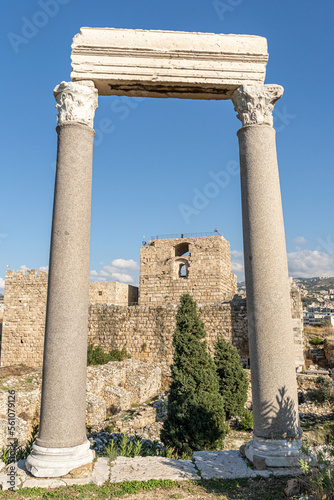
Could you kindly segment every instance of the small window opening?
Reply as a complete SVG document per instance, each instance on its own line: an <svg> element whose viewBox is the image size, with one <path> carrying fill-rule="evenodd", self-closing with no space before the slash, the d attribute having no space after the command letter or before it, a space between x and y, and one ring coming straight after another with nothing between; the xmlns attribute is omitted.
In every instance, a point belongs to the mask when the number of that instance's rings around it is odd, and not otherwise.
<svg viewBox="0 0 334 500"><path fill-rule="evenodd" d="M187 268L186 264L181 264L179 268L179 277L182 278L187 278Z"/></svg>
<svg viewBox="0 0 334 500"><path fill-rule="evenodd" d="M187 243L181 243L175 247L175 257L185 256L189 256L189 244Z"/></svg>
<svg viewBox="0 0 334 500"><path fill-rule="evenodd" d="M102 296L102 291L99 291L99 296Z"/></svg>

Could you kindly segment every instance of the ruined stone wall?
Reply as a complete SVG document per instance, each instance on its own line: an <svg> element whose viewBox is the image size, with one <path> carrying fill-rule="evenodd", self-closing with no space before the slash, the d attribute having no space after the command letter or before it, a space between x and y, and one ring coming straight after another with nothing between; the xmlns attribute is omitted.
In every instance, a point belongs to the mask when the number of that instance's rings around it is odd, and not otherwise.
<svg viewBox="0 0 334 500"><path fill-rule="evenodd" d="M182 294L189 293L199 305L204 304L217 304L227 300L231 300L236 292L236 278L231 271L230 244L221 236L166 239L157 239L149 242L147 246L141 247L140 270L140 305L150 305L177 304ZM186 276L180 276L179 272L182 265L186 267Z"/></svg>
<svg viewBox="0 0 334 500"><path fill-rule="evenodd" d="M42 364L43 353L48 277L47 273L42 271L38 274L37 270L28 270L26 274L25 270L11 271L6 271L4 306L4 315L1 348L1 365L5 366L21 364L34 367ZM89 283L89 297L90 303L97 303L126 304L138 302L138 288L117 282Z"/></svg>
<svg viewBox="0 0 334 500"><path fill-rule="evenodd" d="M36 270L28 270L26 275L24 270L6 271L4 302L4 315L1 348L1 358L2 366L21 364L29 366L41 366L41 361L43 354L45 319L48 277L46 272L40 271L39 275Z"/></svg>
<svg viewBox="0 0 334 500"><path fill-rule="evenodd" d="M88 342L96 345L100 345L107 351L114 348L121 349L125 348L131 355L133 359L168 363L172 362L172 340L175 324L177 304L155 305L139 305L129 306L98 302L101 298L123 302L125 285L115 287L113 283L90 283L90 297ZM1 357L2 366L22 364L34 367L42 365L47 287L47 273L30 270L26 275L24 271L10 271L6 272L5 295L5 311ZM247 364L249 355L246 298L236 295L233 300L218 304L204 304L198 307L199 314L205 325L209 350L213 353L213 346L220 333L237 347L242 360ZM296 349L296 366L304 366L303 349L302 312L299 289L292 288L291 294L292 302L292 315L294 323L294 337ZM132 286L128 294L128 300L131 295ZM98 292L102 290L102 297Z"/></svg>
<svg viewBox="0 0 334 500"><path fill-rule="evenodd" d="M89 287L89 303L99 303L119 305L130 305L138 302L138 287L133 286L118 282L90 282Z"/></svg>
<svg viewBox="0 0 334 500"><path fill-rule="evenodd" d="M89 329L88 342L102 347L106 351L113 349L126 349L133 359L144 360L152 362L162 362L170 364L173 356L172 339L176 324L177 305L151 306L118 307L99 304L91 304L89 312ZM241 359L247 366L249 362L249 354L247 308L246 298L236 295L233 300L220 305L210 304L198 306L199 316L204 324L207 335L206 339L209 351L213 354L213 347L219 335L223 335L225 339L231 342L238 350ZM303 367L305 358L300 359L300 335L294 332L296 366ZM292 313L297 315L298 302L292 302Z"/></svg>
<svg viewBox="0 0 334 500"><path fill-rule="evenodd" d="M296 367L299 372L303 368L305 363L304 356L305 343L304 339L303 310L301 296L301 292L299 287L291 280L291 304L292 316L293 330L295 349L295 355Z"/></svg>
<svg viewBox="0 0 334 500"><path fill-rule="evenodd" d="M94 304L89 308L89 328L88 343L102 346L104 350L108 351L112 349L126 349L133 359L159 362L171 363L173 354L172 343L173 333L175 329L177 305L157 306L146 306L122 307ZM232 324L231 305L227 303L222 305L209 305L198 307L199 315L205 325L209 350L213 353L213 346L219 334L223 335L227 340L232 341ZM241 329L239 333L235 332L235 338L245 334Z"/></svg>

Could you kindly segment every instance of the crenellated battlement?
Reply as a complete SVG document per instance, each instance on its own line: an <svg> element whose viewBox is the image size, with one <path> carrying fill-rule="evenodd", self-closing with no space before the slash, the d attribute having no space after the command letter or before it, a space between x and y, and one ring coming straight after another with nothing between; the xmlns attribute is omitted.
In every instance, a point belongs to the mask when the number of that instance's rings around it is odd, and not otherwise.
<svg viewBox="0 0 334 500"><path fill-rule="evenodd" d="M22 269L18 269L20 270L7 270L5 274L5 280L9 279L14 276L37 276L44 277L44 278L48 276L47 272L41 269L40 268L39 273L37 269L26 269L28 270Z"/></svg>

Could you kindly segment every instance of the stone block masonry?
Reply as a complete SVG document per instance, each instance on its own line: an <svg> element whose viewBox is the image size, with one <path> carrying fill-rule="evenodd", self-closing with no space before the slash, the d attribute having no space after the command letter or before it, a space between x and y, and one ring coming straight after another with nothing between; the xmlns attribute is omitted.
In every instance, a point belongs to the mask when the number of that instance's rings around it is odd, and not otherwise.
<svg viewBox="0 0 334 500"><path fill-rule="evenodd" d="M172 303L162 304L148 301L145 305L145 299L150 299L150 285L145 296L145 278L144 281L144 303L130 306L125 304L136 304L138 288L116 282L90 283L90 297L88 335L88 343L99 345L106 351L113 349L126 349L134 360L171 363L173 354L172 339L176 323L179 289L171 289ZM1 352L1 366L8 366L21 364L34 367L42 366L48 278L47 273L42 271L38 274L36 270L20 271L7 271L5 286L5 312ZM199 314L205 325L209 350L213 354L213 347L218 335L222 335L236 346L243 362L248 364L249 354L246 297L235 295L233 299L220 303L214 303L208 287L208 295L204 295L209 302L198 305ZM294 338L296 367L300 370L304 363L303 350L304 345L301 301L299 289L292 282L291 295L291 308L294 327ZM172 240L162 240L161 253L157 245L159 255L165 254L166 250L174 247L163 242ZM225 276L230 276L230 295L234 288L233 274L227 269ZM221 237L214 237L209 240L216 242L219 250ZM150 247L142 247L143 255L152 251ZM178 278L183 282L191 279ZM192 250L191 257L196 253ZM163 287L163 279L160 286Z"/></svg>
<svg viewBox="0 0 334 500"><path fill-rule="evenodd" d="M48 274L42 270L38 275L38 271L33 269L26 272L22 270L6 272L5 289L5 307L1 348L1 366L7 366L21 364L34 367L42 365L45 324L46 304L48 281ZM90 303L118 304L124 306L138 302L138 287L116 282L95 282L89 284L89 297Z"/></svg>
<svg viewBox="0 0 334 500"><path fill-rule="evenodd" d="M89 287L89 303L98 303L120 305L132 305L138 303L138 287L124 284L112 281L114 282L90 282Z"/></svg>
<svg viewBox="0 0 334 500"><path fill-rule="evenodd" d="M300 289L294 282L290 277L291 285L291 298L292 320L294 341L295 351L295 356L296 368L299 372L303 367L305 362L304 357L305 341L303 333L303 310L301 298L301 293Z"/></svg>
<svg viewBox="0 0 334 500"><path fill-rule="evenodd" d="M21 364L34 367L42 365L44 338L46 304L48 280L48 273L41 271L38 275L36 270L28 270L27 275L23 269L16 272L12 271L6 271L5 292L5 304L2 339L1 346L1 366L7 366Z"/></svg>
<svg viewBox="0 0 334 500"><path fill-rule="evenodd" d="M89 312L89 327L88 342L100 346L107 351L111 349L126 349L133 359L155 362L160 361L168 364L172 363L173 356L172 339L176 324L177 305L121 307L96 304L91 304ZM238 314L230 303L220 305L205 305L198 307L199 315L205 325L209 350L213 353L213 346L219 334L223 335L227 340L232 341L233 336L241 346L243 338L247 337L247 320L244 307L243 316L235 332L232 323L232 310L234 315Z"/></svg>
<svg viewBox="0 0 334 500"><path fill-rule="evenodd" d="M236 277L231 271L230 244L225 238L217 234L217 236L160 239L156 239L141 247L140 272L140 305L178 304L181 294L190 293L198 305L205 304L218 304L224 301L232 299L236 292Z"/></svg>

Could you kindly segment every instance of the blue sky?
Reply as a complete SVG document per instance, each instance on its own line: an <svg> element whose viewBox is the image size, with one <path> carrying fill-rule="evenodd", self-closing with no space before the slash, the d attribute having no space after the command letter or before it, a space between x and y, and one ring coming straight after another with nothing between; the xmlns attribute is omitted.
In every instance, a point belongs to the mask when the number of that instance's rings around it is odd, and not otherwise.
<svg viewBox="0 0 334 500"><path fill-rule="evenodd" d="M56 155L56 114L53 88L62 81L70 81L70 52L72 39L82 26L173 30L262 35L268 39L269 50L266 83L282 84L286 90L274 111L290 275L298 276L334 275L333 186L333 167L334 147L331 102L333 74L334 6L332 0L283 0L276 2L264 0L45 0L17 0L3 4L0 22L1 32L2 88L1 150L0 291L3 287L6 268L39 268L48 265ZM101 97L95 119L96 141L94 153L92 213L91 266L93 279L118 279L137 284L140 246L144 235L146 239L156 234L206 232L218 228L231 243L234 270L243 280L240 184L236 166L238 162L238 144L236 133L241 124L235 115L231 101L208 101ZM204 202L201 209L186 218L183 206L193 207L195 193L205 193L213 174L222 171L229 173L229 185ZM103 128L105 117L112 121L112 128Z"/></svg>

